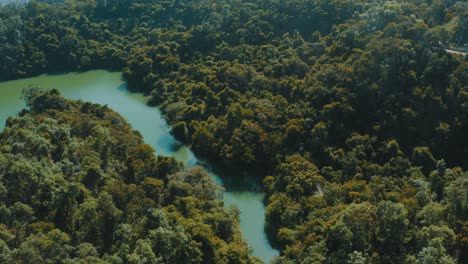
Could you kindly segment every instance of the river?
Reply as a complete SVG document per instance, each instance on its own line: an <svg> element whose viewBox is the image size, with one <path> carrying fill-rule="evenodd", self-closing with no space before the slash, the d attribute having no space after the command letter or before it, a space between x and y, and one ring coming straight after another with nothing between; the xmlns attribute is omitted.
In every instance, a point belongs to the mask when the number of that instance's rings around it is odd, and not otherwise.
<svg viewBox="0 0 468 264"><path fill-rule="evenodd" d="M192 151L186 146L181 144L172 137L167 123L162 117L160 109L146 105L146 97L141 94L129 92L119 72L110 72L102 70L96 70L83 73L73 73L50 75L43 75L37 77L6 82L0 82L0 129L3 129L7 117L16 116L21 109L25 108L25 102L20 99L22 88L33 86L44 88L56 88L66 97L72 99L79 99L101 104L106 104L126 118L131 125L143 135L145 142L155 148L157 155L174 156L178 160L183 162L188 166L195 166L199 162ZM245 188L235 188L235 191L228 188L224 193L225 206L236 205L240 211L240 227L244 237L253 250L253 255L260 257L266 264L279 253L270 246L264 231L265 218L264 214L265 210L263 202L264 193L245 190ZM209 173L219 184L223 185L222 179L210 170Z"/></svg>

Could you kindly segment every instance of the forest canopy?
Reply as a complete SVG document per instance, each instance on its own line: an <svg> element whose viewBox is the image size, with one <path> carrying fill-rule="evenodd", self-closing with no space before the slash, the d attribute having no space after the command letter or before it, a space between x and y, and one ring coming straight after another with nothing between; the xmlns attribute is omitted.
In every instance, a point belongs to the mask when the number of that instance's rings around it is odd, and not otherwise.
<svg viewBox="0 0 468 264"><path fill-rule="evenodd" d="M121 70L131 89L146 93L152 103L160 108L171 125L175 137L192 148L197 154L227 169L240 172L251 172L263 181L267 195L266 203L267 231L271 240L282 253L276 263L459 263L468 257L468 136L468 56L445 52L447 47L466 48L468 41L468 5L465 1L445 0L294 0L288 1L258 0L177 0L158 1L154 0L69 0L65 1L31 1L25 5L10 5L0 8L0 79L5 80L56 71L69 71L101 68Z"/></svg>

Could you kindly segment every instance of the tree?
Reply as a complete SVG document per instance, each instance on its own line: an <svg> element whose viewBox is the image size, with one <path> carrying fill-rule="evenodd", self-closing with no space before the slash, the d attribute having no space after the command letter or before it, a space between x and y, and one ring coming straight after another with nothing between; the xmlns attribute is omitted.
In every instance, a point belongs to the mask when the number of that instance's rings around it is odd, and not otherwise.
<svg viewBox="0 0 468 264"><path fill-rule="evenodd" d="M409 223L406 209L402 204L398 204L388 201L383 201L378 204L376 213L378 224L376 231L381 248L380 250L384 255L388 255L392 261L401 256L406 240L408 227Z"/></svg>
<svg viewBox="0 0 468 264"><path fill-rule="evenodd" d="M430 264L434 263L449 264L456 263L456 261L451 257L447 255L446 250L443 246L440 239L435 239L430 241L428 246L424 248L419 252L416 262L418 264Z"/></svg>

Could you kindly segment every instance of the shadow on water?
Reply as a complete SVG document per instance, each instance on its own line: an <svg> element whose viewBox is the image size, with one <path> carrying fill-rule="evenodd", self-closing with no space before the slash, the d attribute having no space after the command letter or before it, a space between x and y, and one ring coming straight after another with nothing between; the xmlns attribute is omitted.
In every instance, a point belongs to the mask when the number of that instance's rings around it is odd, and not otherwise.
<svg viewBox="0 0 468 264"><path fill-rule="evenodd" d="M264 188L262 183L264 175L258 173L245 170L231 170L223 166L209 161L205 158L197 157L198 162L197 165L203 166L209 171L217 175L222 181L224 186L228 191L233 192L264 192Z"/></svg>
<svg viewBox="0 0 468 264"><path fill-rule="evenodd" d="M179 150L185 146L184 144L178 141L173 141L175 142L171 142L168 146L168 149L174 152L178 152ZM165 139L163 138L160 140L162 141ZM166 136L165 136L166 138L168 137Z"/></svg>
<svg viewBox="0 0 468 264"><path fill-rule="evenodd" d="M125 83L122 84L117 87L118 92L119 91L122 91L128 93L132 93L132 91L130 91L127 84ZM125 80L122 79L123 83Z"/></svg>

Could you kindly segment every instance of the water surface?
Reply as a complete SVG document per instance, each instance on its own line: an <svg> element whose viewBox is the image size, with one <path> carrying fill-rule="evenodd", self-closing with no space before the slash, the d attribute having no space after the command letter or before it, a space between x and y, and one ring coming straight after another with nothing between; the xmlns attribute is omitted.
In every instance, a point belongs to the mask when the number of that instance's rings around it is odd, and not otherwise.
<svg viewBox="0 0 468 264"><path fill-rule="evenodd" d="M127 89L126 83L122 80L120 72L110 72L102 70L96 70L83 73L72 73L53 75L44 75L32 78L0 83L0 129L3 129L7 117L17 115L19 111L25 107L25 103L20 99L22 88L33 86L44 88L57 88L65 97L102 104L106 104L111 108L117 111L128 120L131 125L143 135L145 142L153 147L158 155L174 156L188 166L193 166L197 164L198 160L189 148L175 140L169 132L169 128L166 121L162 117L158 108L146 106L146 97L137 93L130 93ZM265 208L263 202L264 192L240 191L236 187L236 191L227 190L224 194L225 206L236 205L240 211L240 226L244 237L253 249L253 255L259 257L265 262L269 262L277 253L269 244L264 231L265 218L264 214ZM224 185L219 176L210 171L209 173L219 184Z"/></svg>

